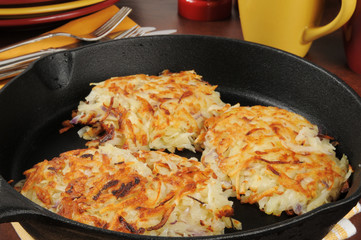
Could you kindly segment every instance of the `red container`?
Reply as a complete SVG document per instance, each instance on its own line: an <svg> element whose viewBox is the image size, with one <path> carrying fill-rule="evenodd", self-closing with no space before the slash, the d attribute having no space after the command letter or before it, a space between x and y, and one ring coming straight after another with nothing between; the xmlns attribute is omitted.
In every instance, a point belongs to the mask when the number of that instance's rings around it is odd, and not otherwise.
<svg viewBox="0 0 361 240"><path fill-rule="evenodd" d="M361 1L359 0L357 3L355 11L349 22L344 25L343 28L344 41L346 58L347 58L347 63L350 69L356 73L361 74Z"/></svg>
<svg viewBox="0 0 361 240"><path fill-rule="evenodd" d="M232 0L178 0L178 11L179 15L191 20L204 21L213 21L220 20L228 18L231 14L232 4Z"/></svg>

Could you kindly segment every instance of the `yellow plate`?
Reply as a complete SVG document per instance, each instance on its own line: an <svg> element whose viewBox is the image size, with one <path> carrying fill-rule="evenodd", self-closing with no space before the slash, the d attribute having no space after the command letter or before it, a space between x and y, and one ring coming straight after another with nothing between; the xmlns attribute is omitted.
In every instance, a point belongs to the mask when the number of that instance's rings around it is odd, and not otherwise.
<svg viewBox="0 0 361 240"><path fill-rule="evenodd" d="M56 12L60 11L64 11L87 6L101 2L105 1L103 0L74 0L76 1L69 2L50 5L46 5L30 7L16 8L0 8L0 17L3 16L26 15L38 14L45 13Z"/></svg>

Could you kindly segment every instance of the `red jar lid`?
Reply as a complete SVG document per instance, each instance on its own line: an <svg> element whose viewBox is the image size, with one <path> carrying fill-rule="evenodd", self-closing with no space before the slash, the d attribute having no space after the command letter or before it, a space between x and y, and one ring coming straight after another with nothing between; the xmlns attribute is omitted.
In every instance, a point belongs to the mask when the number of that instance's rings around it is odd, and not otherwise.
<svg viewBox="0 0 361 240"><path fill-rule="evenodd" d="M231 13L232 5L232 0L178 0L178 11L179 15L191 20L206 21L210 21L221 20L230 17Z"/></svg>

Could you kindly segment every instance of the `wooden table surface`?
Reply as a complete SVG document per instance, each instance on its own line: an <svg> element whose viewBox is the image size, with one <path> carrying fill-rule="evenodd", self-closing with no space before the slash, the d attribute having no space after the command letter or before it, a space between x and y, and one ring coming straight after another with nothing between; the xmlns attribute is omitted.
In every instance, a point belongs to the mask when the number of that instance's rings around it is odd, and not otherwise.
<svg viewBox="0 0 361 240"><path fill-rule="evenodd" d="M133 10L130 17L142 26L153 26L160 30L163 29L177 29L177 34L194 34L220 36L236 39L242 39L242 34L237 9L233 8L232 15L229 19L211 22L201 22L188 20L179 16L177 12L177 0L122 0L117 3L118 6L130 6ZM322 67L342 79L361 96L361 75L352 72L347 66L343 45L342 31L339 30L314 42L309 52L304 58ZM0 39L0 47L40 34L56 26L44 26L39 29L34 28L10 29L0 29L1 38ZM12 227L9 223L0 224L0 240L20 240ZM326 5L323 22L326 22L334 17L337 13L339 6L339 0L327 0ZM351 220L359 231L361 229L361 214L353 217ZM361 232L348 239L353 240L361 239Z"/></svg>

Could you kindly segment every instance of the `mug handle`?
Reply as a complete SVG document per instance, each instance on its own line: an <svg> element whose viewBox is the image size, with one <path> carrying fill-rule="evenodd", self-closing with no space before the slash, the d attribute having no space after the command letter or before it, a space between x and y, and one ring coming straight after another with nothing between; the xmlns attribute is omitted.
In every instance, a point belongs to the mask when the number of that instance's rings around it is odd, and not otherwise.
<svg viewBox="0 0 361 240"><path fill-rule="evenodd" d="M319 38L331 33L332 32L338 29L344 25L351 17L354 11L355 11L357 0L342 0L341 7L341 8L337 16L329 23L323 26L310 28L306 27L306 28L303 35L303 43L308 43Z"/></svg>

